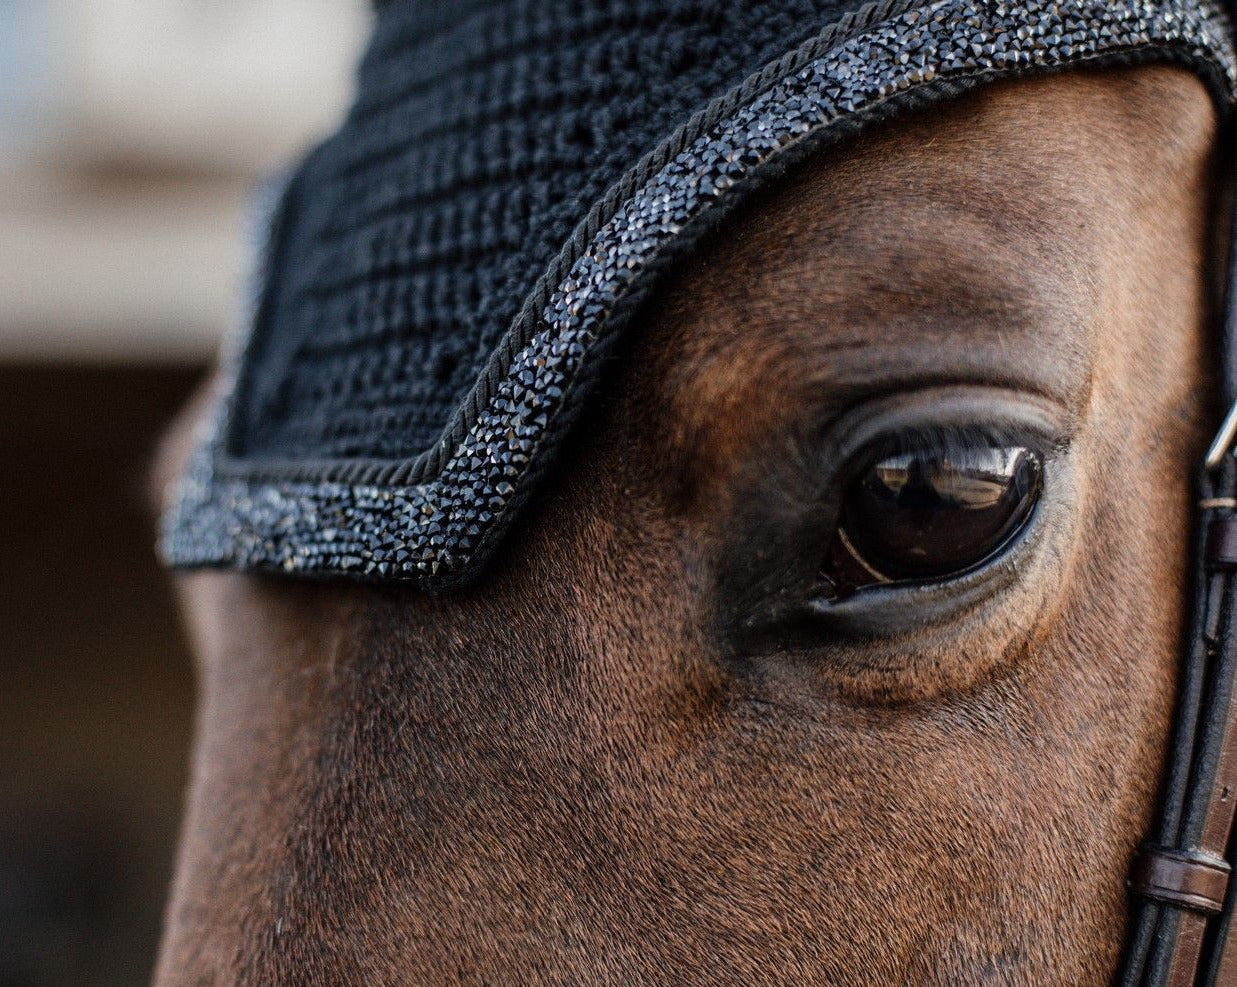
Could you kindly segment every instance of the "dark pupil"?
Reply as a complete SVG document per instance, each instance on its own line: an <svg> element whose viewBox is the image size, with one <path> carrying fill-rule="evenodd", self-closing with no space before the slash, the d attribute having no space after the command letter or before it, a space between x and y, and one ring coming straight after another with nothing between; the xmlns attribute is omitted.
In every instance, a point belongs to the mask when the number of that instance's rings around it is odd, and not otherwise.
<svg viewBox="0 0 1237 987"><path fill-rule="evenodd" d="M971 569L996 553L1027 519L1038 496L1041 472L1038 458L1029 449L979 447L942 454L905 453L890 456L872 465L851 490L844 510L843 531L862 560L885 578L901 580L938 578Z"/></svg>

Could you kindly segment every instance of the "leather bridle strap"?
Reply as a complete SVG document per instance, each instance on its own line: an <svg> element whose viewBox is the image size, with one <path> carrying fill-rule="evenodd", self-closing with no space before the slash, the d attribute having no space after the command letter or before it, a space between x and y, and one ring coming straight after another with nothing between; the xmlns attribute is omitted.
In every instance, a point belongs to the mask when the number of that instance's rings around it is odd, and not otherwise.
<svg viewBox="0 0 1237 987"><path fill-rule="evenodd" d="M1135 899L1134 928L1119 983L1126 987L1237 987L1237 933L1232 924L1236 882L1231 880L1232 834L1237 801L1237 462L1237 403L1237 250L1230 249L1222 338L1225 396L1232 408L1207 455L1200 482L1188 637L1161 813L1154 839L1141 848L1132 868L1130 887Z"/></svg>

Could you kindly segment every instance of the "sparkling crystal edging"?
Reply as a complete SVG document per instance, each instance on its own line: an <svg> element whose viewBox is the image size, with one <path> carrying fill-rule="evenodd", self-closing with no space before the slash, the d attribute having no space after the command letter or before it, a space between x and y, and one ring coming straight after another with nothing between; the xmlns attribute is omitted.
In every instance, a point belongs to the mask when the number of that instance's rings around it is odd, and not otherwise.
<svg viewBox="0 0 1237 987"><path fill-rule="evenodd" d="M982 0L942 0L902 11L843 40L747 102L683 149L631 196L599 230L551 296L535 332L513 359L496 390L435 477L413 485L298 482L231 475L219 466L232 410L231 394L241 357L226 361L217 406L185 475L173 486L161 531L160 552L169 564L412 580L432 589L455 585L476 574L532 483L549 437L615 306L685 228L771 162L839 123L931 83L1013 75L1129 56L1175 59L1212 75L1227 102L1237 90L1237 67L1226 17L1208 0L1036 0L1019 4Z"/></svg>

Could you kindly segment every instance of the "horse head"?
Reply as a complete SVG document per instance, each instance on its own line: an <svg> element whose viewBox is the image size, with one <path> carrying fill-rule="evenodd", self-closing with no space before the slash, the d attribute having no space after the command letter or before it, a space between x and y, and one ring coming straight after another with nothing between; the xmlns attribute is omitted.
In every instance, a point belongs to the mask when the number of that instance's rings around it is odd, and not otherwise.
<svg viewBox="0 0 1237 987"><path fill-rule="evenodd" d="M1113 976L1127 937L1129 860L1155 819L1183 644L1196 463L1215 427L1218 153L1216 104L1195 71L1157 63L993 81L882 120L795 158L701 231L646 291L595 367L596 382L538 485L481 569L456 585L293 579L267 573L185 573L177 581L200 654L200 714L187 820L156 983L581 984L1093 984ZM199 403L169 437L159 473L170 481L190 463L205 407Z"/></svg>

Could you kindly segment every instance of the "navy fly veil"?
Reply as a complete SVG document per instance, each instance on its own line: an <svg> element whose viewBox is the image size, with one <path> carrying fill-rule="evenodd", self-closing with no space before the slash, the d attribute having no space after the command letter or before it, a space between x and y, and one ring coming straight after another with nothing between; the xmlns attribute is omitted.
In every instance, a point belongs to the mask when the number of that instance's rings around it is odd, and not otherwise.
<svg viewBox="0 0 1237 987"><path fill-rule="evenodd" d="M171 564L409 580L438 590L475 578L545 470L593 383L601 359L661 275L745 195L819 147L926 101L950 97L984 81L1083 65L1173 61L1198 71L1225 110L1232 103L1237 73L1228 18L1215 0L941 0L931 3L889 0L865 6L845 0L484 0L474 3L390 1L379 6L354 105L339 132L310 155L285 183L270 213L249 320L225 361L215 413L187 473L173 489L162 532L162 553Z"/></svg>

